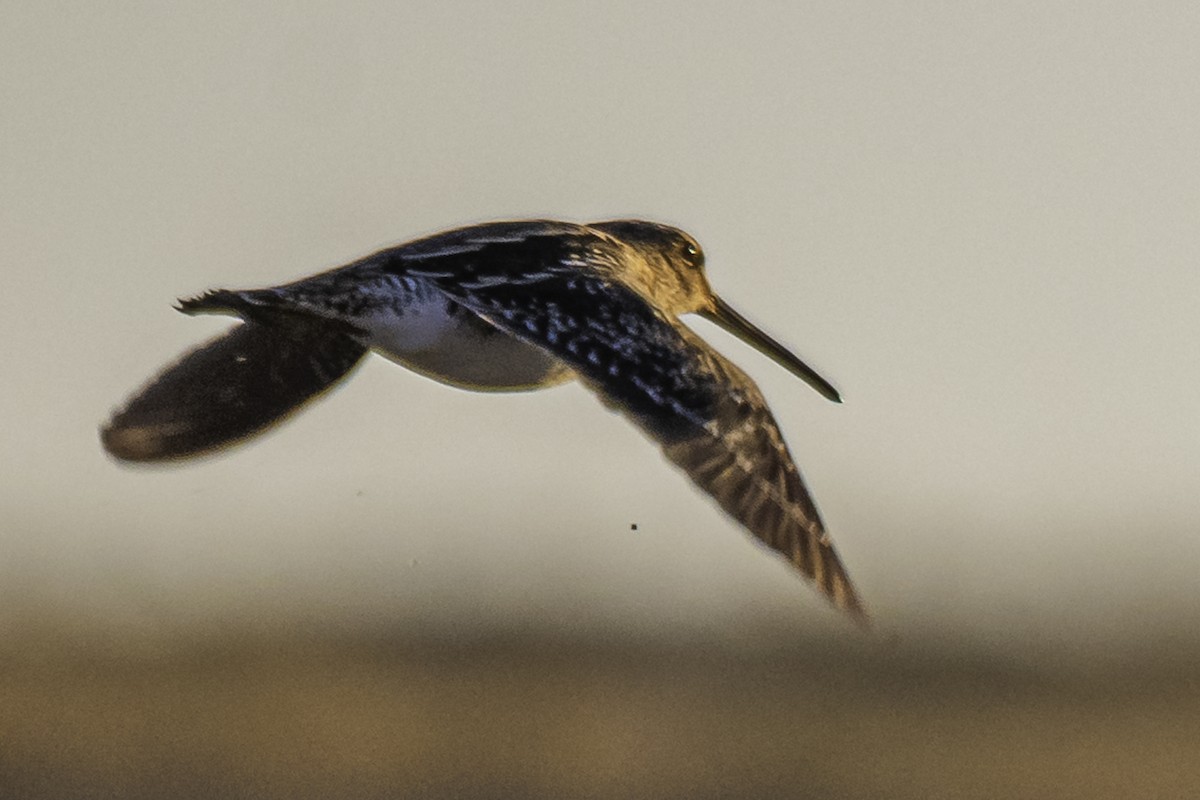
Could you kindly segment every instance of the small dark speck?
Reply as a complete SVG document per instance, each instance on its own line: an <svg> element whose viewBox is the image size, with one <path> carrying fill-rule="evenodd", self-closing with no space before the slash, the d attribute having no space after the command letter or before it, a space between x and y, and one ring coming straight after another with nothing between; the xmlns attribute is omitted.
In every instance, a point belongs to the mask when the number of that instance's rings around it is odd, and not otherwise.
<svg viewBox="0 0 1200 800"><path fill-rule="evenodd" d="M638 524L633 522L630 526L630 530L634 531L638 530Z"/></svg>

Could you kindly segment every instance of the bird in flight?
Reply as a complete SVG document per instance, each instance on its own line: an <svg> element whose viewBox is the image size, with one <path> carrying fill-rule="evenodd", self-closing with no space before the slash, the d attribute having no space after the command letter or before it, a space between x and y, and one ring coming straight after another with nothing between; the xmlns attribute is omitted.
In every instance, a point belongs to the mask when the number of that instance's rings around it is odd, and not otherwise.
<svg viewBox="0 0 1200 800"><path fill-rule="evenodd" d="M679 314L695 313L733 333L811 385L826 398L840 403L838 391L790 351L753 325L713 292L705 276L703 251L692 237L677 228L637 219L584 224L533 220L494 222L455 229L385 249L344 266L293 283L257 290L219 290L179 302L181 312L226 314L240 318L240 324L183 356L133 395L101 430L102 445L117 459L140 462L177 459L204 454L260 432L336 385L372 350L440 383L477 391L511 391L543 388L576 379L629 419L728 514L813 581L830 602L863 623L868 619L762 394L752 380L680 321Z"/></svg>

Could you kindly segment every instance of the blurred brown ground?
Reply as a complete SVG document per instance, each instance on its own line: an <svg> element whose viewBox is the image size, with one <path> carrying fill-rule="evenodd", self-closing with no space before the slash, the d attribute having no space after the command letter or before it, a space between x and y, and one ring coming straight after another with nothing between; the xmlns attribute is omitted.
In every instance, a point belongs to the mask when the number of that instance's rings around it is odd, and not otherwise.
<svg viewBox="0 0 1200 800"><path fill-rule="evenodd" d="M793 631L770 647L734 648L694 640L672 644L530 633L451 637L416 634L293 635L209 634L196 639L107 640L26 630L5 642L0 686L0 796L7 798L485 798L704 798L731 797L936 798L1135 798L1200 796L1200 691L1195 648L1163 644L1099 663L1085 658L1050 665L1012 659L945 641L882 642L849 629L798 640Z"/></svg>

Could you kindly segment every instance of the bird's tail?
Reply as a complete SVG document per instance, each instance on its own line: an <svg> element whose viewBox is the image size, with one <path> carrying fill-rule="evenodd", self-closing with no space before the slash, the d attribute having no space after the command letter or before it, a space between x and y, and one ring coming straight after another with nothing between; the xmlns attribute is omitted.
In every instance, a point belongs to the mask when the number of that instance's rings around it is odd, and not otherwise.
<svg viewBox="0 0 1200 800"><path fill-rule="evenodd" d="M288 313L290 305L269 289L263 290L237 291L221 289L206 292L196 297L180 299L175 308L188 315L211 314L222 314L239 316L245 319L257 319L264 320Z"/></svg>

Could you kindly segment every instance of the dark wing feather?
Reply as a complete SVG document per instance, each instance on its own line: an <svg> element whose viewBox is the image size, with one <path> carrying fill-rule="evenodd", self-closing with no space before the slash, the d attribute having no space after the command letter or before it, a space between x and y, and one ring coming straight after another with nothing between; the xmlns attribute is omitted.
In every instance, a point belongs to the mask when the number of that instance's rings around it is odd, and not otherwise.
<svg viewBox="0 0 1200 800"><path fill-rule="evenodd" d="M663 448L664 454L754 535L789 559L801 572L815 581L831 602L865 622L866 615L795 466L776 423L755 383L681 324L657 312L634 291L617 282L575 270L559 273L527 262L528 274L542 276L523 285L488 281L481 275L468 289L453 279L439 280L431 271L427 274L446 293L487 320L523 340L542 347L567 362L606 403L622 411ZM510 258L527 258L516 245Z"/></svg>
<svg viewBox="0 0 1200 800"><path fill-rule="evenodd" d="M748 528L767 545L784 555L804 574L813 579L834 605L847 611L861 622L867 622L867 614L826 532L818 512L759 388L747 375L689 331L682 331L704 362L703 372L727 388L703 430L676 442L663 442L663 450L668 459L686 471L695 483L711 495L725 511Z"/></svg>
<svg viewBox="0 0 1200 800"><path fill-rule="evenodd" d="M101 429L101 440L110 454L126 461L155 461L199 455L261 431L338 382L364 355L367 348L358 342L362 334L351 326L304 313L293 313L285 305L246 302L247 295L259 294L271 299L274 289L263 293L218 291L180 303L185 313L234 312L247 321L191 352L148 383ZM491 250L519 243L538 253L537 263L560 264L573 248L602 237L581 225L536 220L493 223L452 230L387 249L300 283L324 283L353 297L353 288L379 272L403 274L408 266L461 272L462 280L471 281L477 268L504 266L512 272L503 279L520 282L525 263L492 258Z"/></svg>
<svg viewBox="0 0 1200 800"><path fill-rule="evenodd" d="M298 320L288 324L245 322L192 351L158 375L129 400L100 432L105 449L116 458L131 461L155 461L199 455L259 432L277 422L342 379L366 352L366 348L343 330Z"/></svg>

